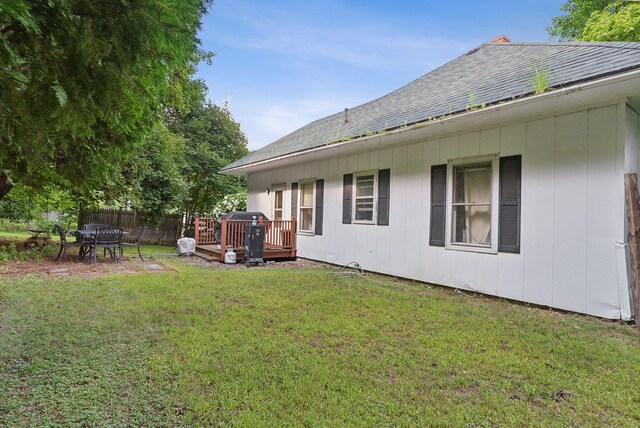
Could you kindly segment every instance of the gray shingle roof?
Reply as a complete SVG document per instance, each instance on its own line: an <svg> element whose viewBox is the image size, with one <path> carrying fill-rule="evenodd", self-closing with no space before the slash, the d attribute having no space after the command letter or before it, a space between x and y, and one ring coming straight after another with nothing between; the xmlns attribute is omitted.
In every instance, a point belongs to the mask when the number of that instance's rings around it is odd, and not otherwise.
<svg viewBox="0 0 640 428"><path fill-rule="evenodd" d="M640 43L608 42L576 42L572 43L490 43L484 44L426 74L410 83L386 95L356 107L349 109L349 122L344 124L344 112L340 112L315 121L244 157L226 166L223 171L288 154L299 152L374 132L391 129L463 111L471 104L479 106L483 103L490 104L532 94L532 67L545 70L550 88L556 88L620 73L640 67Z"/></svg>

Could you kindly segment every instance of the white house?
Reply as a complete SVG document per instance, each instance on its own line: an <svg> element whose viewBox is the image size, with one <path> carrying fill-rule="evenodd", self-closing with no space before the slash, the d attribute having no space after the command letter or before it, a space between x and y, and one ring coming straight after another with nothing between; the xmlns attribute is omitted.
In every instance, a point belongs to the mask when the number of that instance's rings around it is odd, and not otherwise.
<svg viewBox="0 0 640 428"><path fill-rule="evenodd" d="M626 224L623 173L639 171L640 43L486 43L395 91L362 105L319 119L225 167L222 172L247 176L249 210L262 211L276 219L296 218L298 256L341 265L355 260L368 270L613 319L630 319L632 315L628 257L626 253Z"/></svg>

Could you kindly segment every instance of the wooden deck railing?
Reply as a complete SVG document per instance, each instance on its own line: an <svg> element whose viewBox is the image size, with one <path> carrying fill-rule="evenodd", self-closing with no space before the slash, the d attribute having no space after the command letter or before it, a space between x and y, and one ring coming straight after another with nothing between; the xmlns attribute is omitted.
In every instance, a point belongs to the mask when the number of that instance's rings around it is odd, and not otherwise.
<svg viewBox="0 0 640 428"><path fill-rule="evenodd" d="M245 227L251 223L251 221L243 220L233 220L209 218L195 218L195 235L196 245L220 245L222 261L226 248L231 247L235 250L244 250L244 241ZM285 253L290 257L295 257L296 253L296 219L290 220L263 221L265 228L265 239L264 248L266 257L269 252L277 251L281 254ZM215 225L218 220L221 228L218 241L215 236Z"/></svg>

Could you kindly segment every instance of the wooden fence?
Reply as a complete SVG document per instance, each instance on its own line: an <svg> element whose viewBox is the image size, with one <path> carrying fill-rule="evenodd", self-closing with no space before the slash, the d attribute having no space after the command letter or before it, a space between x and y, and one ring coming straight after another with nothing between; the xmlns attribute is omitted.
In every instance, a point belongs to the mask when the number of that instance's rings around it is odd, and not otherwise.
<svg viewBox="0 0 640 428"><path fill-rule="evenodd" d="M143 213L132 210L102 208L95 210L80 210L78 217L78 228L83 228L85 224L96 223L106 224L110 226L122 227L126 231L133 234L137 226L148 226L142 238L143 243L175 245L178 239L182 237L183 223L183 218L182 214L165 215L158 226L152 226L145 224Z"/></svg>

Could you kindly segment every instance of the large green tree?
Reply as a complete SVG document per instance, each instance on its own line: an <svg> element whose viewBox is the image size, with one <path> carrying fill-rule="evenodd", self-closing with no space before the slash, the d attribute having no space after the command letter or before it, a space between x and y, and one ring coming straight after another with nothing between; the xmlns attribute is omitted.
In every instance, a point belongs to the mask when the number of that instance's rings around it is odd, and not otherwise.
<svg viewBox="0 0 640 428"><path fill-rule="evenodd" d="M117 175L127 154L139 148L165 114L162 102L172 75L184 68L198 50L197 30L211 0L114 0L108 1L78 0L39 1L35 0L3 0L0 4L0 200L4 197L17 181L37 189L53 183L88 190L97 188Z"/></svg>
<svg viewBox="0 0 640 428"><path fill-rule="evenodd" d="M551 37L557 37L562 41L640 41L640 2L631 0L569 0L561 8L566 14L552 18L552 25L546 29Z"/></svg>
<svg viewBox="0 0 640 428"><path fill-rule="evenodd" d="M217 172L227 164L247 154L247 140L239 125L233 118L226 105L221 107L205 102L198 107L171 123L170 129L177 134L183 136L185 142L184 163L181 171L185 180L187 188L184 209L189 216L195 213L210 213L216 203L220 201L225 195L239 193L244 187L244 180L238 177L222 175Z"/></svg>

